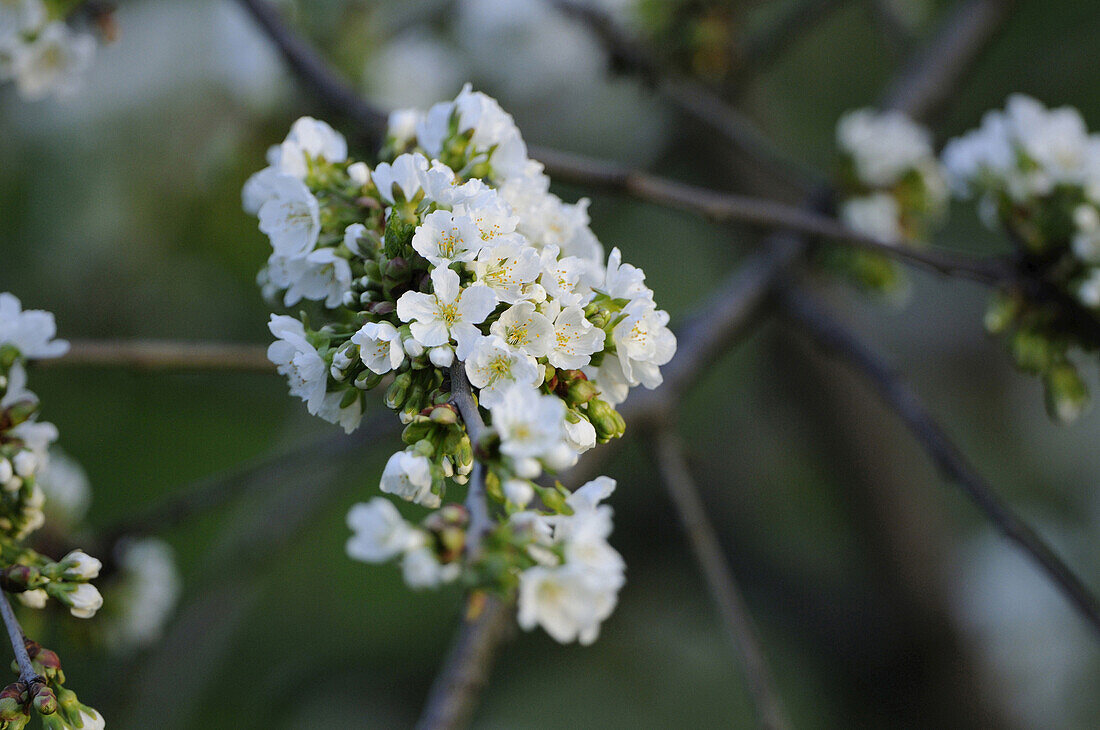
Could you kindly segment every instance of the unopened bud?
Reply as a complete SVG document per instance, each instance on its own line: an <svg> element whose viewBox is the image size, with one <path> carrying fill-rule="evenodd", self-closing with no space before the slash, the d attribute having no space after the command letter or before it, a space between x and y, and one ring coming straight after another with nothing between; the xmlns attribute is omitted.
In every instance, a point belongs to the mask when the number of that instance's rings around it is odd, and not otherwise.
<svg viewBox="0 0 1100 730"><path fill-rule="evenodd" d="M565 395L566 402L570 405L575 406L587 403L597 396L600 392L598 387L592 382L586 379L576 379L569 385Z"/></svg>
<svg viewBox="0 0 1100 730"><path fill-rule="evenodd" d="M1046 406L1050 417L1062 423L1070 423L1078 419L1090 406L1090 398L1087 386L1080 376L1076 368L1071 363L1063 363L1052 368L1044 377Z"/></svg>
<svg viewBox="0 0 1100 730"><path fill-rule="evenodd" d="M384 398L384 402L387 407L394 410L400 409L404 404L407 398L408 391L412 383L412 374L407 372L398 375L388 389Z"/></svg>
<svg viewBox="0 0 1100 730"><path fill-rule="evenodd" d="M602 443L622 435L623 431L621 427L625 424L611 405L600 399L594 398L587 404L587 415L596 432L598 440Z"/></svg>
<svg viewBox="0 0 1100 730"><path fill-rule="evenodd" d="M41 715L50 715L56 712L58 708L58 701L52 689L43 685L39 685L40 687L33 699L33 706Z"/></svg>
<svg viewBox="0 0 1100 730"><path fill-rule="evenodd" d="M99 560L80 550L74 550L67 554L59 563L63 571L62 576L64 580L85 581L97 578L103 565Z"/></svg>
<svg viewBox="0 0 1100 730"><path fill-rule="evenodd" d="M431 410L430 417L431 421L437 424L444 425L454 425L457 421L457 415L454 407L446 405L437 406Z"/></svg>

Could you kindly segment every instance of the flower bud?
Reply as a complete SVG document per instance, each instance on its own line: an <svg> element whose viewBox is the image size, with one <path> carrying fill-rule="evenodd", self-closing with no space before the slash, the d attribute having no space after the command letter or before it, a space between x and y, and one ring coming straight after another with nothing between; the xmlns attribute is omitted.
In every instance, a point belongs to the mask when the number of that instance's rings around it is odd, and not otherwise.
<svg viewBox="0 0 1100 730"><path fill-rule="evenodd" d="M412 445L422 440L427 438L434 428L432 421L428 418L421 416L416 416L403 430L401 438L407 444Z"/></svg>
<svg viewBox="0 0 1100 730"><path fill-rule="evenodd" d="M406 401L408 390L412 383L412 374L407 372L399 375L393 381L387 391L384 398L384 402L387 407L394 410L400 409Z"/></svg>
<svg viewBox="0 0 1100 730"><path fill-rule="evenodd" d="M73 550L60 561L63 572L61 578L72 581L85 581L97 578L103 565L99 560L79 550Z"/></svg>
<svg viewBox="0 0 1100 730"><path fill-rule="evenodd" d="M582 379L578 378L571 383L566 390L565 399L567 403L572 406L580 405L589 402L599 394L599 389L594 383L586 379Z"/></svg>
<svg viewBox="0 0 1100 730"><path fill-rule="evenodd" d="M29 608L38 609L44 608L48 600L48 593L43 589L39 588L24 591L16 594L16 596L21 603Z"/></svg>
<svg viewBox="0 0 1100 730"><path fill-rule="evenodd" d="M58 708L58 701L52 689L44 685L38 685L39 689L33 698L33 705L36 711L42 715L50 715L56 712Z"/></svg>
<svg viewBox="0 0 1100 730"><path fill-rule="evenodd" d="M36 582L40 579L41 575L38 569L34 567L20 564L14 564L5 569L0 575L0 588L9 592L18 592L27 590Z"/></svg>
<svg viewBox="0 0 1100 730"><path fill-rule="evenodd" d="M1051 418L1065 424L1075 421L1087 410L1090 404L1090 398L1087 386L1080 376L1076 368L1071 363L1063 363L1053 367L1044 377L1046 407Z"/></svg>
<svg viewBox="0 0 1100 730"><path fill-rule="evenodd" d="M14 475L14 470L10 461L4 457L0 457L0 484L3 484L10 480Z"/></svg>
<svg viewBox="0 0 1100 730"><path fill-rule="evenodd" d="M387 301L380 301L373 304L369 307L369 311L373 314L380 316L385 316L395 312L395 306L394 302L386 300Z"/></svg>
<svg viewBox="0 0 1100 730"><path fill-rule="evenodd" d="M598 440L602 443L622 435L621 425L624 425L613 407L605 401L594 397L588 404L587 411L588 418L595 430Z"/></svg>
<svg viewBox="0 0 1100 730"><path fill-rule="evenodd" d="M45 587L49 595L70 607L70 613L76 618L91 618L103 604L103 599L97 588L89 583L70 584L66 583L50 583Z"/></svg>
<svg viewBox="0 0 1100 730"><path fill-rule="evenodd" d="M508 501L521 508L525 508L531 501L534 497L535 492L529 481L518 479L509 479L504 482L502 487L504 495Z"/></svg>
<svg viewBox="0 0 1100 730"><path fill-rule="evenodd" d="M455 356L454 349L448 345L436 347L429 349L429 359L437 368L448 368L453 364Z"/></svg>
<svg viewBox="0 0 1100 730"><path fill-rule="evenodd" d="M433 423L444 425L452 425L457 423L457 415L455 409L450 406L442 405L444 406L437 406L431 410L430 418Z"/></svg>
<svg viewBox="0 0 1100 730"><path fill-rule="evenodd" d="M374 388L380 383L384 376L375 373L369 370L366 370L357 377L354 382L354 386L358 389L363 390L369 390Z"/></svg>

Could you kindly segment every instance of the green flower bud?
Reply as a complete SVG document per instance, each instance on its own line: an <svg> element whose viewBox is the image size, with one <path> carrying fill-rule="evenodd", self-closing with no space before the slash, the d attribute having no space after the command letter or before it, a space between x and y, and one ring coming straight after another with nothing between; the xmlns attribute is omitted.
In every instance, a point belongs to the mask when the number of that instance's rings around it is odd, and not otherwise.
<svg viewBox="0 0 1100 730"><path fill-rule="evenodd" d="M370 390L380 384L383 376L375 373L369 370L366 370L354 380L354 386L361 390Z"/></svg>
<svg viewBox="0 0 1100 730"><path fill-rule="evenodd" d="M568 405L575 406L590 402L594 398L599 394L599 390L596 385L587 379L577 378L568 387L565 394L565 400Z"/></svg>
<svg viewBox="0 0 1100 730"><path fill-rule="evenodd" d="M1043 334L1032 330L1022 329L1014 333L1011 340L1011 347L1017 366L1026 371L1039 375L1049 369L1058 356L1058 348Z"/></svg>
<svg viewBox="0 0 1100 730"><path fill-rule="evenodd" d="M383 277L381 268L378 262L374 260L367 260L364 264L364 276L371 282L381 282Z"/></svg>
<svg viewBox="0 0 1100 730"><path fill-rule="evenodd" d="M1013 297L1000 293L993 298L988 307L984 319L984 325L989 333L1000 333L1008 329L1016 319L1020 312L1021 304L1019 300Z"/></svg>
<svg viewBox="0 0 1100 730"><path fill-rule="evenodd" d="M58 711L58 701L54 693L50 688L39 684L40 688L33 699L33 703L34 709L42 715L50 715Z"/></svg>
<svg viewBox="0 0 1100 730"><path fill-rule="evenodd" d="M393 410L397 410L401 408L406 401L409 389L412 384L412 374L408 372L398 375L388 389L384 398L384 402L387 407Z"/></svg>
<svg viewBox="0 0 1100 730"><path fill-rule="evenodd" d="M544 487L534 483L531 483L543 504L549 509L558 514L572 514L572 508L567 504L564 496L557 489Z"/></svg>
<svg viewBox="0 0 1100 730"><path fill-rule="evenodd" d="M431 421L437 424L444 425L452 425L457 423L457 413L453 407L443 406L437 406L431 410L430 417Z"/></svg>
<svg viewBox="0 0 1100 730"><path fill-rule="evenodd" d="M411 445L428 437L434 429L434 425L428 417L418 416L406 426L402 433L402 440L407 444Z"/></svg>
<svg viewBox="0 0 1100 730"><path fill-rule="evenodd" d="M1061 363L1051 368L1044 377L1046 409L1051 418L1063 424L1072 423L1087 411L1090 405L1090 397L1088 388L1075 367L1069 363Z"/></svg>
<svg viewBox="0 0 1100 730"><path fill-rule="evenodd" d="M588 402L586 413L596 432L598 441L604 443L611 439L622 436L625 424L611 405L600 399L594 398Z"/></svg>

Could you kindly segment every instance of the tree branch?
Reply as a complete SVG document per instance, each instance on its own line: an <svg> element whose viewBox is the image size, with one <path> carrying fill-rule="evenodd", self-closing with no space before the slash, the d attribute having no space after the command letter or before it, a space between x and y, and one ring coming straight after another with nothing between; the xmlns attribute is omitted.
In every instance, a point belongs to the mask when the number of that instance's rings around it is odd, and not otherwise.
<svg viewBox="0 0 1100 730"><path fill-rule="evenodd" d="M784 313L823 349L865 377L883 400L906 425L945 478L957 485L986 518L1033 560L1056 585L1087 622L1100 634L1100 602L1085 584L1042 538L1001 500L950 439L898 373L852 333L848 331L827 313L822 303L808 294L793 287L785 287L778 292Z"/></svg>
<svg viewBox="0 0 1100 730"><path fill-rule="evenodd" d="M655 453L657 465L706 582L713 601L718 609L729 637L740 656L743 670L760 726L769 730L780 730L789 726L746 602L725 557L714 526L709 519L697 486L691 476L680 439L666 429L654 429Z"/></svg>
<svg viewBox="0 0 1100 730"><path fill-rule="evenodd" d="M492 527L486 501L484 465L478 456L477 447L485 426L475 399L462 362L456 362L450 369L450 376L452 397L466 426L467 433L474 448L474 462L468 483L468 489L465 504L470 519L467 534L466 550L468 555L475 560L480 554L481 542L484 536Z"/></svg>
<svg viewBox="0 0 1100 730"><path fill-rule="evenodd" d="M42 683L44 680L34 669L25 645L25 639L21 627L12 610L6 591L0 590L0 610L10 641L19 671L19 680L29 685L37 681Z"/></svg>
<svg viewBox="0 0 1100 730"><path fill-rule="evenodd" d="M473 594L470 598L468 612L445 660L432 685L424 711L416 726L417 730L449 730L467 726L481 694L488 682L498 649L508 638L513 630L512 606L485 594Z"/></svg>
<svg viewBox="0 0 1100 730"><path fill-rule="evenodd" d="M58 358L40 360L35 363L36 367L88 366L93 367L122 367L143 370L208 370L275 373L275 366L267 357L266 346L228 343L194 342L155 340L73 340L68 353Z"/></svg>
<svg viewBox="0 0 1100 730"><path fill-rule="evenodd" d="M693 80L665 73L644 46L619 28L612 17L591 5L573 0L549 0L562 13L579 21L596 37L609 55L613 67L637 74L680 111L718 133L737 150L762 164L764 168L784 181L807 192L825 183L824 177L818 172L780 150L753 122L704 85Z"/></svg>
<svg viewBox="0 0 1100 730"><path fill-rule="evenodd" d="M693 213L718 223L738 222L763 227L795 231L875 251L896 259L941 273L958 276L989 284L998 283L1009 275L1002 262L942 251L916 249L903 243L890 243L853 231L832 218L812 210L769 200L720 192L679 182L599 159L532 146L529 154L544 163L547 172L560 182L567 182L624 193L640 200ZM283 23L264 0L241 0L257 18L305 85L317 91L319 97L330 107L347 103L344 93L327 93L334 87L347 91L351 88L311 51L309 63L302 63L303 49L309 46ZM379 139L383 132L373 123L364 123L359 129ZM356 105L338 109L354 120L358 114ZM378 109L371 114L384 116Z"/></svg>
<svg viewBox="0 0 1100 730"><path fill-rule="evenodd" d="M365 101L352 85L335 72L311 44L292 30L284 22L276 8L264 0L240 0L240 4L245 8L280 51L293 72L325 107L350 119L364 133L380 140L385 132L387 124L387 113Z"/></svg>

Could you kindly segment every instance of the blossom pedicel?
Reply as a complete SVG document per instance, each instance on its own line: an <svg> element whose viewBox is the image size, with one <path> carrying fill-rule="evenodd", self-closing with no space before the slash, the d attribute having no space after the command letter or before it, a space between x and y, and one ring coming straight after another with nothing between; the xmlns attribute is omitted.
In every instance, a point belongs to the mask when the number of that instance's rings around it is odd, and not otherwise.
<svg viewBox="0 0 1100 730"><path fill-rule="evenodd" d="M381 490L435 510L414 527L380 497L351 509L349 555L364 562L400 561L409 586L427 587L453 581L519 598L519 622L527 629L539 624L559 641L593 641L623 582L623 560L606 542L611 530L610 507L597 505L614 489L614 482L602 477L573 493L535 481L546 471L556 472L574 465L580 452L622 435L625 425L615 408L636 384L654 388L661 383L660 367L673 358L676 342L639 269L623 262L618 248L607 255L589 226L586 199L570 205L551 193L541 164L531 159L513 119L492 98L465 87L455 100L428 109L394 112L380 162L373 168L349 158L345 139L324 123L307 117L296 121L285 141L268 152L268 166L246 182L242 201L271 240L272 254L258 279L266 295L288 307L312 300L311 316L272 315L270 356L310 412L353 431L365 410L365 392L386 382L385 404L400 414L407 448L391 457L381 477ZM485 465L484 483L494 524L484 537L468 535L470 518L462 506L446 502L448 485L468 483L476 459ZM451 381L467 378L489 425L475 443L459 414Z"/></svg>

